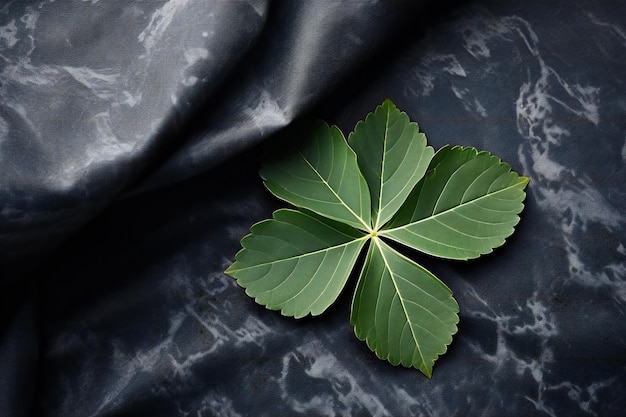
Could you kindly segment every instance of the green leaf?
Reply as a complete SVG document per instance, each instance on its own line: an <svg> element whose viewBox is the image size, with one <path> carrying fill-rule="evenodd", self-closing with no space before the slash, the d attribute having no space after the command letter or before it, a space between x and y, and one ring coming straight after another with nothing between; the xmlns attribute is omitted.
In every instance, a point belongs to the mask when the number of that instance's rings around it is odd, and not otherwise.
<svg viewBox="0 0 626 417"><path fill-rule="evenodd" d="M435 362L447 349L457 328L459 308L450 289L431 273L387 244L385 238L437 257L466 260L491 252L510 236L519 220L528 179L512 171L509 165L489 153L470 148L445 146L434 154L416 124L387 100L355 127L347 142L339 129L320 122L311 127L309 140L298 139L294 148L275 151L264 162L260 173L269 191L298 208L277 210L272 218L253 225L233 263L226 271L260 304L289 316L319 315L335 301L345 285L366 243L370 244L353 299L350 319L357 337L362 340L380 357L393 364L414 367L430 378Z"/></svg>
<svg viewBox="0 0 626 417"><path fill-rule="evenodd" d="M492 252L494 248L501 246L514 231L514 227L519 221L519 213L523 210L524 189L528 182L528 178L520 176L498 158L487 152L478 152L475 148L453 147L446 146L437 152L430 165L426 177L418 184L396 216L380 235L388 237L417 250L439 257L464 260Z"/></svg>
<svg viewBox="0 0 626 417"><path fill-rule="evenodd" d="M380 357L395 365L412 366L418 369L430 378L435 360L445 352L457 330L459 308L449 288L427 270L394 250L378 238L374 238L371 243L353 300L351 318L357 337L362 340Z"/></svg>
<svg viewBox="0 0 626 417"><path fill-rule="evenodd" d="M372 225L374 230L378 229L392 217L400 207L418 181L423 177L434 154L432 147L426 145L426 136L420 132L417 123L410 122L406 113L400 112L390 100L386 100L366 117L365 121L358 122L354 131L349 135L348 142L356 153L359 165L368 184L372 202Z"/></svg>
<svg viewBox="0 0 626 417"><path fill-rule="evenodd" d="M258 303L272 310L280 310L283 315L299 318L309 314L318 315L328 308L336 299L343 288L361 249L366 241L366 236L349 226L322 218L313 214L292 210L282 209L274 212L273 219L262 221L252 226L251 233L241 240L243 249L235 256L236 261L224 272L236 278L239 285L245 288L248 295L255 298Z"/></svg>
<svg viewBox="0 0 626 417"><path fill-rule="evenodd" d="M312 138L308 141L302 141L300 146L285 153L280 153L266 160L260 174L267 188L276 196L296 206L308 209L328 218L343 222L359 229L370 231L370 198L367 185L358 167L355 153L348 145L342 133L336 126L330 127L324 122L314 124L311 134Z"/></svg>

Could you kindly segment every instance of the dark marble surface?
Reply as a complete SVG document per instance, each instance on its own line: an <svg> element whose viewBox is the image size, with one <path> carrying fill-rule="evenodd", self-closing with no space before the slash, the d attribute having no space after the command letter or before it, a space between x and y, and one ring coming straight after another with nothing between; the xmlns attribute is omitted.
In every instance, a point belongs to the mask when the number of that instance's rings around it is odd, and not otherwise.
<svg viewBox="0 0 626 417"><path fill-rule="evenodd" d="M480 1L435 8L421 2L391 5L367 1L332 2L196 1L45 1L3 2L0 11L0 412L1 416L313 416L621 416L626 408L626 125L626 6L620 1ZM257 152L296 118L305 114L338 124L346 133L387 96L418 122L434 148L449 144L472 145L498 155L531 180L521 223L506 245L483 259L465 263L419 258L452 289L460 306L459 331L448 351L435 365L433 378L380 361L354 335L349 322L350 290L323 316L295 321L256 305L224 272L249 228L282 204L265 192L257 173Z"/></svg>

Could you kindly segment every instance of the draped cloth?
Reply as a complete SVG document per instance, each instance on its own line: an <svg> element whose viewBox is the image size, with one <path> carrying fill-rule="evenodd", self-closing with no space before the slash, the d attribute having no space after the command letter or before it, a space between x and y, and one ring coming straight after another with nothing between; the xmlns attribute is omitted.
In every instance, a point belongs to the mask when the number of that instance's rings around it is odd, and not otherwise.
<svg viewBox="0 0 626 417"><path fill-rule="evenodd" d="M620 1L383 1L159 0L149 1L25 0L0 4L0 416L278 416L282 415L385 416L621 415L626 407L626 165L626 7ZM348 321L353 281L335 304L320 317L293 320L259 306L225 273L250 226L283 205L265 190L258 175L258 153L282 141L304 141L289 128L300 118L321 118L347 132L387 97L421 126L435 150L446 144L472 146L494 153L531 180L520 225L505 245L477 262L450 262L424 257L419 260L451 287L460 307L459 331L447 353L436 362L432 379L380 360L355 336Z"/></svg>

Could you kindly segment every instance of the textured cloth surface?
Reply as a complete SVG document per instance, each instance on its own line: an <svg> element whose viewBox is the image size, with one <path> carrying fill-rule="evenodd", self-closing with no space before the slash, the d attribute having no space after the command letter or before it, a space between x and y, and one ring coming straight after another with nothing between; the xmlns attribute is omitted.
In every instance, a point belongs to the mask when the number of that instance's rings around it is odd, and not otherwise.
<svg viewBox="0 0 626 417"><path fill-rule="evenodd" d="M621 1L519 1L431 2L215 0L41 1L4 2L0 7L0 413L4 416L443 416L619 416L626 408L626 81L626 7ZM258 153L282 140L307 140L290 135L290 126L300 117L321 118L347 132L387 97L417 121L435 149L447 144L473 146L494 153L531 180L521 222L505 246L474 262L449 262L423 257L418 259L451 288L460 306L459 331L445 356L437 361L432 378L379 360L355 337L348 318L354 281L323 316L294 320L258 306L224 272L251 226L284 205L266 192L258 175Z"/></svg>

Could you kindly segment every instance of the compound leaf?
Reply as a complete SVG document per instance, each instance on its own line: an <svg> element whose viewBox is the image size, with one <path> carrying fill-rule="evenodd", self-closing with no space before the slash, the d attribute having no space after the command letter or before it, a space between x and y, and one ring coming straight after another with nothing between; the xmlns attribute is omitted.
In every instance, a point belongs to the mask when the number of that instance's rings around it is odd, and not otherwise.
<svg viewBox="0 0 626 417"><path fill-rule="evenodd" d="M276 196L296 206L308 209L328 218L343 222L359 229L370 230L370 198L367 185L358 167L355 153L348 145L342 133L336 126L330 127L325 122L318 122L312 127L311 140L302 142L296 149L274 155L265 161L260 173L267 188Z"/></svg>
<svg viewBox="0 0 626 417"><path fill-rule="evenodd" d="M224 272L236 278L239 284L246 289L246 293L262 305L273 310L280 310L283 315L301 318L308 314L319 315L334 302L343 288L361 249L366 241L367 236L351 227L310 213L286 209L280 209L273 213L273 219L262 221L251 227L251 233L241 240L242 248L235 257L235 262Z"/></svg>
<svg viewBox="0 0 626 417"><path fill-rule="evenodd" d="M379 358L387 360L394 365L413 366L430 378L435 359L446 351L457 328L459 308L449 288L427 270L394 250L378 238L374 238L371 243L353 300L351 318L357 337L366 342Z"/></svg>
<svg viewBox="0 0 626 417"><path fill-rule="evenodd" d="M275 152L265 160L260 173L268 190L297 208L276 210L272 218L253 225L249 234L241 240L242 248L235 257L235 262L226 270L259 304L296 318L323 313L339 296L366 243L370 243L353 299L350 319L357 337L362 340L381 358L393 364L416 368L430 378L436 358L445 353L457 328L459 308L449 288L430 272L389 246L385 238L437 257L466 260L491 252L513 233L523 207L528 178L519 175L497 157L470 147L445 146L435 154L416 124L387 100L355 127L347 142L339 129L320 122L311 127L309 141L298 141L295 147Z"/></svg>
<svg viewBox="0 0 626 417"><path fill-rule="evenodd" d="M418 124L410 121L406 113L400 112L390 100L386 100L362 121L358 122L354 130L348 137L349 144L356 152L359 166L368 185L371 197L373 230L377 230L395 214L418 181L423 177L434 154L433 148L426 145L426 136L419 132Z"/></svg>
<svg viewBox="0 0 626 417"><path fill-rule="evenodd" d="M519 219L518 214L523 210L524 189L529 179L511 171L510 166L488 152L480 152L470 147L446 147L437 152L430 165L426 177L418 184L396 216L380 234L420 251L436 256L451 259L471 259L490 252L504 243L506 238L512 234Z"/></svg>

